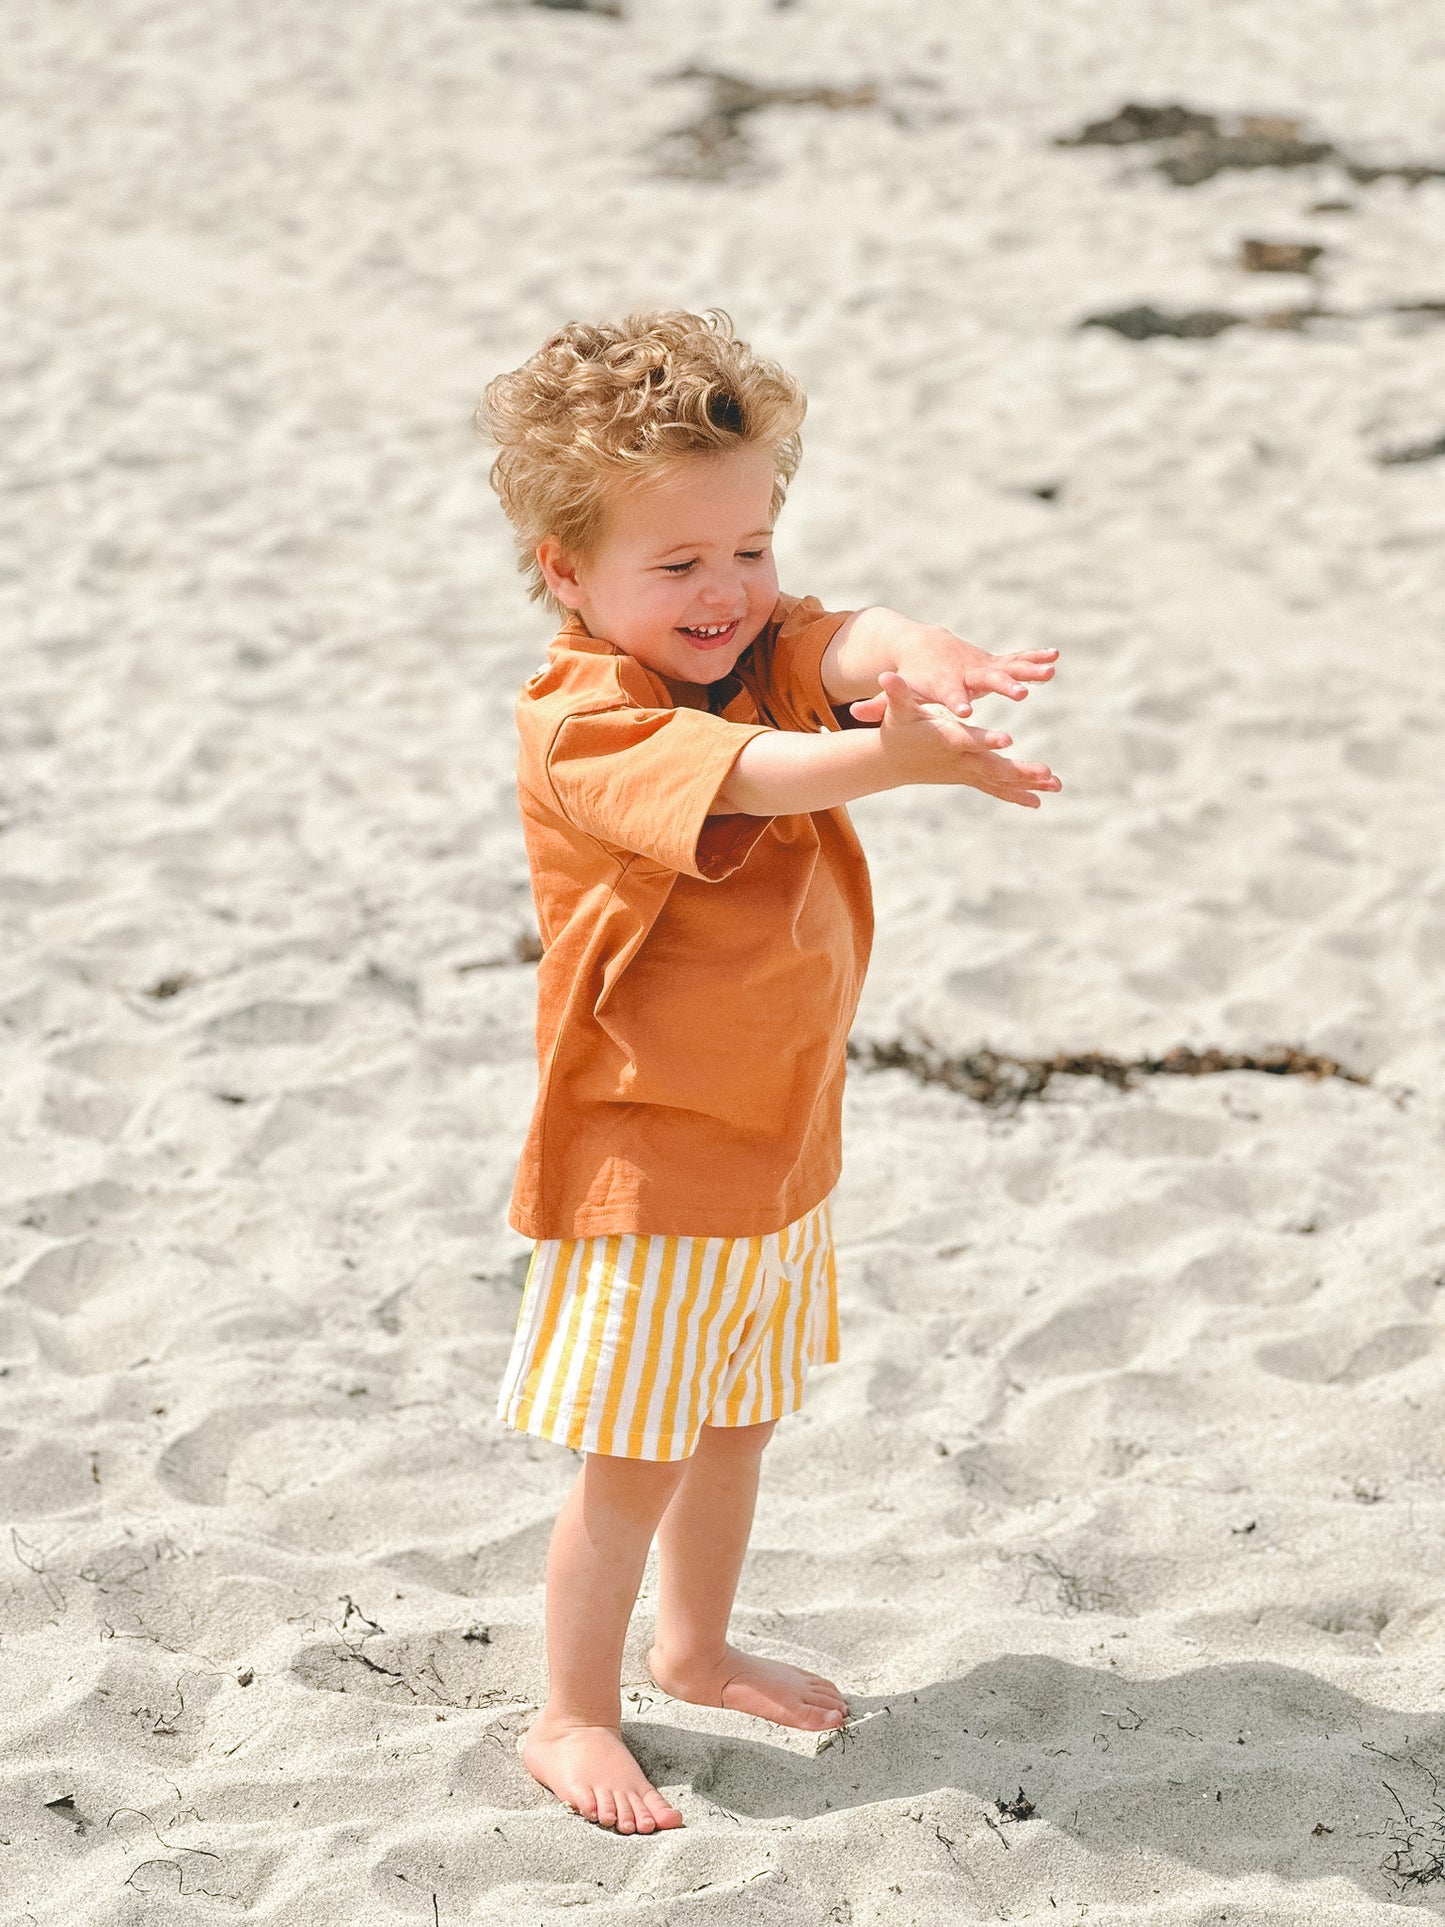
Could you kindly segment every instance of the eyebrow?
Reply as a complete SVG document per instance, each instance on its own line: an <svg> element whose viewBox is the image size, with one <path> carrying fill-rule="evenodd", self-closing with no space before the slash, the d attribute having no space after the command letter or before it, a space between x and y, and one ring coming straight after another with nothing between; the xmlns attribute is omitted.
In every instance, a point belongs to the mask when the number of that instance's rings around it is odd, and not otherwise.
<svg viewBox="0 0 1445 1927"><path fill-rule="evenodd" d="M672 546L666 550L655 552L658 559L688 549L696 548L702 545L696 542L682 542ZM774 531L769 527L749 533L741 538L742 542L753 542L771 537Z"/></svg>

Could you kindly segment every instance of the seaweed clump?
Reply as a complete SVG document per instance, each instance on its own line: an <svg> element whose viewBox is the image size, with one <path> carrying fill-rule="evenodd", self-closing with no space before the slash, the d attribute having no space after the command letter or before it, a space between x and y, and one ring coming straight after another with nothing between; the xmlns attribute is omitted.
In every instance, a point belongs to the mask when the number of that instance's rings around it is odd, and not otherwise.
<svg viewBox="0 0 1445 1927"><path fill-rule="evenodd" d="M852 88L809 84L775 86L763 85L723 71L690 65L669 78L679 81L701 81L708 88L700 113L664 134L658 150L661 171L682 178L722 180L749 161L751 149L743 126L753 114L772 106L818 106L835 112L877 105L880 89L870 82Z"/></svg>
<svg viewBox="0 0 1445 1927"><path fill-rule="evenodd" d="M915 1042L849 1039L847 1056L866 1070L902 1069L920 1083L944 1086L990 1109L1012 1109L1043 1094L1056 1076L1094 1077L1123 1092L1133 1088L1139 1077L1163 1075L1196 1076L1240 1071L1337 1079L1359 1085L1369 1084L1369 1077L1349 1070L1334 1059L1292 1046L1275 1046L1260 1052L1231 1052L1212 1047L1201 1051L1179 1045L1160 1055L1130 1059L1094 1052L1031 1058L988 1049L957 1055L943 1053L924 1037Z"/></svg>
<svg viewBox="0 0 1445 1927"><path fill-rule="evenodd" d="M1356 160L1332 140L1306 137L1296 117L1270 115L1215 116L1174 102L1157 105L1129 102L1110 116L1087 124L1075 133L1054 138L1059 147L1157 145L1163 150L1153 165L1175 186L1192 187L1228 170L1289 169L1330 163L1362 185L1393 177L1413 186L1432 178L1445 178L1445 165L1420 162L1377 164Z"/></svg>

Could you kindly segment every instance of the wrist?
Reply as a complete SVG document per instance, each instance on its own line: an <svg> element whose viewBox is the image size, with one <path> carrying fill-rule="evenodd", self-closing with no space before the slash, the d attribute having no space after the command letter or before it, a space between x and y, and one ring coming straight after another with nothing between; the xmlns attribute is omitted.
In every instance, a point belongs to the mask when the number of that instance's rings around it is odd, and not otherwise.
<svg viewBox="0 0 1445 1927"><path fill-rule="evenodd" d="M833 637L822 659L821 674L830 700L839 707L877 694L879 673L899 668L899 655L926 627L895 611L880 605L871 605L850 613Z"/></svg>

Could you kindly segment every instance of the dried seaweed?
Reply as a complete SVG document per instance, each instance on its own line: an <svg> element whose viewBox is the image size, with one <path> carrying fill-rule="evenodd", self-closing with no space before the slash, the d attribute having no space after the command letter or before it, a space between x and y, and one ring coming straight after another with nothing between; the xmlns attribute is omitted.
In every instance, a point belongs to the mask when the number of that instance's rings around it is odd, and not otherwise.
<svg viewBox="0 0 1445 1927"><path fill-rule="evenodd" d="M1302 242L1283 242L1247 237L1240 244L1239 265L1247 272L1266 273L1309 274L1326 251L1322 245Z"/></svg>
<svg viewBox="0 0 1445 1927"><path fill-rule="evenodd" d="M1445 432L1429 441L1405 445L1382 451L1377 458L1381 465L1391 466L1406 465L1431 461L1445 456Z"/></svg>
<svg viewBox="0 0 1445 1927"><path fill-rule="evenodd" d="M590 13L619 20L624 17L623 8L618 0L530 0L530 5L547 10L579 12Z"/></svg>
<svg viewBox="0 0 1445 1927"><path fill-rule="evenodd" d="M1333 309L1315 302L1248 314L1219 309L1170 311L1143 304L1084 317L1077 326L1106 328L1136 342L1159 337L1202 340L1213 338L1233 327L1281 331L1302 331L1311 321L1355 321L1389 313L1445 321L1445 301L1418 300L1385 304L1354 310ZM1428 459L1428 456L1413 456L1408 459Z"/></svg>
<svg viewBox="0 0 1445 1927"><path fill-rule="evenodd" d="M1054 145L1064 147L1158 144L1164 150L1153 165L1175 186L1195 186L1226 170L1289 169L1324 164L1334 164L1361 185L1393 177L1414 186L1432 178L1445 178L1445 165L1419 162L1376 164L1356 160L1331 140L1304 136L1299 120L1288 116L1245 115L1220 117L1176 103L1153 105L1131 102L1104 119L1091 122L1074 134L1055 137Z"/></svg>
<svg viewBox="0 0 1445 1927"><path fill-rule="evenodd" d="M723 71L691 65L668 77L669 81L702 81L708 90L700 113L665 133L657 148L659 171L677 177L717 181L729 177L749 160L752 152L743 125L751 115L772 106L818 106L835 111L876 105L880 90L872 83L845 89L826 85L767 86Z"/></svg>
<svg viewBox="0 0 1445 1927"><path fill-rule="evenodd" d="M1381 1781L1399 1809L1399 1818L1390 1820L1383 1831L1391 1847L1382 1863L1382 1871L1393 1880L1400 1891L1413 1887L1421 1888L1445 1880L1445 1808L1436 1797L1431 1803L1432 1811L1426 1815L1411 1813L1389 1781ZM1428 1768L1423 1768L1434 1784L1438 1795L1438 1781Z"/></svg>
<svg viewBox="0 0 1445 1927"><path fill-rule="evenodd" d="M1134 341L1158 337L1189 339L1210 339L1229 329L1244 324L1244 317L1229 311L1211 309L1170 313L1145 303L1133 307L1087 316L1078 324L1080 328L1098 327L1108 329Z"/></svg>
<svg viewBox="0 0 1445 1927"><path fill-rule="evenodd" d="M1028 1058L989 1049L953 1056L941 1052L925 1037L914 1042L849 1039L848 1058L866 1070L902 1069L922 1084L935 1084L959 1093L988 1108L1014 1110L1024 1101L1041 1096L1056 1076L1094 1077L1123 1092L1133 1087L1138 1077L1162 1075L1196 1076L1240 1071L1337 1079L1360 1085L1369 1084L1368 1077L1351 1071L1333 1059L1292 1046L1276 1046L1261 1052L1234 1052L1177 1046L1160 1056L1125 1059L1097 1052Z"/></svg>

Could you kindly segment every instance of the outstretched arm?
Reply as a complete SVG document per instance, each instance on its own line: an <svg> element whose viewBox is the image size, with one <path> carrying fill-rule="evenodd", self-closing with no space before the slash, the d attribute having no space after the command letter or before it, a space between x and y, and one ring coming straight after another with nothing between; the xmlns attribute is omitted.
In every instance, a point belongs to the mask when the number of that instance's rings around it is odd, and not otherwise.
<svg viewBox="0 0 1445 1927"><path fill-rule="evenodd" d="M881 719L878 729L812 733L777 730L755 736L745 744L718 793L711 813L758 815L799 814L833 807L872 793L913 783L965 785L1028 808L1039 808L1041 792L1060 790L1060 781L1045 764L1018 764L997 753L1013 741L1005 732L982 730L960 722L938 705L922 703L902 676L886 669L879 674Z"/></svg>
<svg viewBox="0 0 1445 1927"><path fill-rule="evenodd" d="M859 721L878 722L883 713L879 676L885 671L900 673L921 700L940 703L954 714L969 715L974 699L995 692L1020 701L1028 694L1026 684L1051 680L1059 651L1051 648L994 656L939 625L924 625L883 607L870 607L852 613L835 633L821 660L824 687L835 706L868 702L868 712L853 711Z"/></svg>

